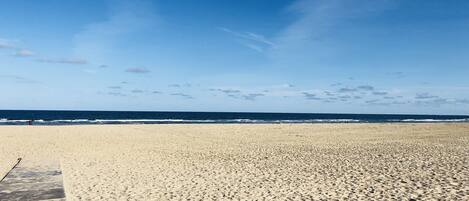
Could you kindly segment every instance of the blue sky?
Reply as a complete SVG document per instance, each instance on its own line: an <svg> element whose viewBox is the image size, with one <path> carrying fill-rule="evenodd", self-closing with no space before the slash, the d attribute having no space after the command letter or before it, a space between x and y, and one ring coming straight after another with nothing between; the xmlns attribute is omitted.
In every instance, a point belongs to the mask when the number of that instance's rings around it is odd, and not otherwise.
<svg viewBox="0 0 469 201"><path fill-rule="evenodd" d="M8 0L0 2L0 109L125 110L299 112L462 114L469 114L469 1L450 1L419 0L411 1L385 0L306 0L238 1L218 0L184 1L115 1Z"/></svg>

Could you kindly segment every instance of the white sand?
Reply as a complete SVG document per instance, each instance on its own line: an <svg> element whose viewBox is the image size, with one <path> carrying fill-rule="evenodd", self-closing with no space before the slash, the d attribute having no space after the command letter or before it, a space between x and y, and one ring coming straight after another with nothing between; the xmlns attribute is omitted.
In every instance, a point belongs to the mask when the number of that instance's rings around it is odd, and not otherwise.
<svg viewBox="0 0 469 201"><path fill-rule="evenodd" d="M202 199L251 199L284 200L290 197L294 200L327 199L396 199L400 200L438 198L446 200L469 200L469 124L322 124L270 125L110 125L88 126L0 126L0 177L4 174L18 157L23 157L24 163L32 166L54 160L61 161L67 200L135 200Z"/></svg>

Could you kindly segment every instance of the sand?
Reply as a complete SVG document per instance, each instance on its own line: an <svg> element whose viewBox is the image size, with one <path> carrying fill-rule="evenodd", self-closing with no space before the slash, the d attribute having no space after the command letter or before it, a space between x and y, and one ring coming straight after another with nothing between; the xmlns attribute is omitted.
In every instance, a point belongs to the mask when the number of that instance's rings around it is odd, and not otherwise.
<svg viewBox="0 0 469 201"><path fill-rule="evenodd" d="M254 125L106 125L84 126L0 126L0 177L5 173L18 157L22 157L25 165L35 166L52 161L60 161L67 200L184 200L188 199L221 200L237 199L246 200L307 200L394 199L401 200L418 199L469 200L469 124L465 123L441 124L292 124Z"/></svg>

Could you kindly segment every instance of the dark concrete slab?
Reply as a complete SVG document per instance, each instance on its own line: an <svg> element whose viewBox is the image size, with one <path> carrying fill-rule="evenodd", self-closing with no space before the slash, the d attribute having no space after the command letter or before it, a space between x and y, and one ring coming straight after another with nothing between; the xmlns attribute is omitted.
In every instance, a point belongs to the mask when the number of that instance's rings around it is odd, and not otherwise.
<svg viewBox="0 0 469 201"><path fill-rule="evenodd" d="M42 166L25 167L20 164L14 168L12 170L0 183L0 201L15 200L65 200L65 196L62 178L62 173L57 162L56 164L49 164Z"/></svg>

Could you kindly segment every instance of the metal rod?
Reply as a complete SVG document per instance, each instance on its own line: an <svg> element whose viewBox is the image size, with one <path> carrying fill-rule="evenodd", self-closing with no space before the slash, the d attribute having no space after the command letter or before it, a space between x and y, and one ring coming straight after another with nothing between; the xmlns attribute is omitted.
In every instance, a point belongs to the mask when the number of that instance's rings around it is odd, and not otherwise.
<svg viewBox="0 0 469 201"><path fill-rule="evenodd" d="M1 182L8 176L13 169L17 167L20 162L21 162L22 158L18 158L16 163L6 174L0 181Z"/></svg>

